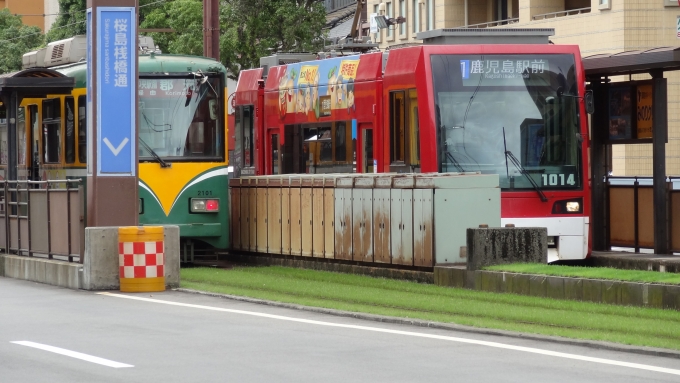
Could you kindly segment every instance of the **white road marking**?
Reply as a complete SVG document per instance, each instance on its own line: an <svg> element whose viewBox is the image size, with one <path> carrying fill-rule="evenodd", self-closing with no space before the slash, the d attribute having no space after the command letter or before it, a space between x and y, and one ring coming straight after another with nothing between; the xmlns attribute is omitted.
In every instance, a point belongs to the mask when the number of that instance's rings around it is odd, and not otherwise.
<svg viewBox="0 0 680 383"><path fill-rule="evenodd" d="M680 375L680 370L635 363L624 362L609 359L599 358L520 346L516 346L502 343L423 333L416 332L395 330L376 327L351 325L297 318L249 311L229 309L209 306L190 304L154 299L111 293L104 292L96 294L113 297L176 306L223 312L280 320L324 326L376 332L440 340L484 346L563 358L602 364L625 367L676 375Z"/></svg>
<svg viewBox="0 0 680 383"><path fill-rule="evenodd" d="M124 368L135 367L132 365L126 364L113 361L89 355L56 347L28 341L14 341L9 343L11 343L35 348L55 353L90 362L114 368Z"/></svg>

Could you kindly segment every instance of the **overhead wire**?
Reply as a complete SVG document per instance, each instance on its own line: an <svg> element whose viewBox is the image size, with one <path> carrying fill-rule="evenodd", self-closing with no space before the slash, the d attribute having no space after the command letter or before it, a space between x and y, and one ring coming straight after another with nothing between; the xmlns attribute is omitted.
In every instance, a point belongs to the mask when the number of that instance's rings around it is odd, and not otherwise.
<svg viewBox="0 0 680 383"><path fill-rule="evenodd" d="M41 30L40 32L32 33L13 38L4 40L0 40L0 43L4 43L13 41L32 36L44 34ZM51 30L60 29L87 22L84 20L80 21L61 26L56 27L49 29ZM142 8L169 1L171 0L158 0L148 4L138 6ZM83 11L69 12L71 13L53 14L56 15L75 15L81 13L86 12L86 10L81 10Z"/></svg>

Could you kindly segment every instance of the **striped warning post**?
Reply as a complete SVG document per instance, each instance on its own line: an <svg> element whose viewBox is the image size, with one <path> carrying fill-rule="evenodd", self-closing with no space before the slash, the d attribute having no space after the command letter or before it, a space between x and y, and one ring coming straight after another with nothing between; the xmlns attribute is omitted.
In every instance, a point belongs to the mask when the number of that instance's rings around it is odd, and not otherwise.
<svg viewBox="0 0 680 383"><path fill-rule="evenodd" d="M120 290L124 292L156 292L165 290L164 261L164 228L159 226L145 226L141 227L119 227L119 256L120 278Z"/></svg>

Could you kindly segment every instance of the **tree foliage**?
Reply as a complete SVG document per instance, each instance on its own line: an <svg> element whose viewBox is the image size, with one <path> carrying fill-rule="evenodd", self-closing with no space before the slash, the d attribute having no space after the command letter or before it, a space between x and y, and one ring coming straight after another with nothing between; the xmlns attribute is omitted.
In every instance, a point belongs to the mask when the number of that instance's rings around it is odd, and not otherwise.
<svg viewBox="0 0 680 383"><path fill-rule="evenodd" d="M203 0L175 0L166 2L163 6L155 8L148 13L140 24L140 28L171 28L175 31L171 33L149 33L161 50L166 53L196 55L203 55Z"/></svg>
<svg viewBox="0 0 680 383"><path fill-rule="evenodd" d="M5 73L15 71L21 69L23 54L32 50L39 46L43 43L43 36L39 27L31 26L27 26L22 23L20 16L15 16L10 13L9 9L5 8L0 11L0 73Z"/></svg>
<svg viewBox="0 0 680 383"><path fill-rule="evenodd" d="M320 38L325 21L325 10L322 2L315 0L220 0L220 56L222 62L236 79L240 70L259 66L260 57L269 55L275 52L308 51L314 52L321 48L323 42ZM140 0L140 28L171 28L175 31L171 33L149 33L163 52L177 54L203 55L203 0L167 0L163 2L156 0ZM53 41L85 33L85 0L59 0L61 14L47 36L47 42Z"/></svg>
<svg viewBox="0 0 680 383"><path fill-rule="evenodd" d="M221 19L220 56L222 61L232 74L236 77L240 70L259 66L259 57L268 56L275 52L315 52L323 46L319 38L325 23L325 10L322 2L311 0L227 0L221 11Z"/></svg>
<svg viewBox="0 0 680 383"><path fill-rule="evenodd" d="M86 0L59 0L59 4L60 14L51 27L50 31L46 34L45 39L47 43L72 37L76 35L82 35L86 33L86 12Z"/></svg>

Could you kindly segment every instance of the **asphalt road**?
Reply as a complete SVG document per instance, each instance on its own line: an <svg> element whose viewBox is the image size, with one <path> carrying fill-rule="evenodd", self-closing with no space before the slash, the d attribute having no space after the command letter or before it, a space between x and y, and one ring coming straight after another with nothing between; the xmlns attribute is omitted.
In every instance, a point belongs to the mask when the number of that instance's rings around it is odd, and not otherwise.
<svg viewBox="0 0 680 383"><path fill-rule="evenodd" d="M680 359L640 355L544 342L372 322L177 292L146 294L107 295L58 288L0 277L0 382L296 382L546 382L680 382Z"/></svg>

